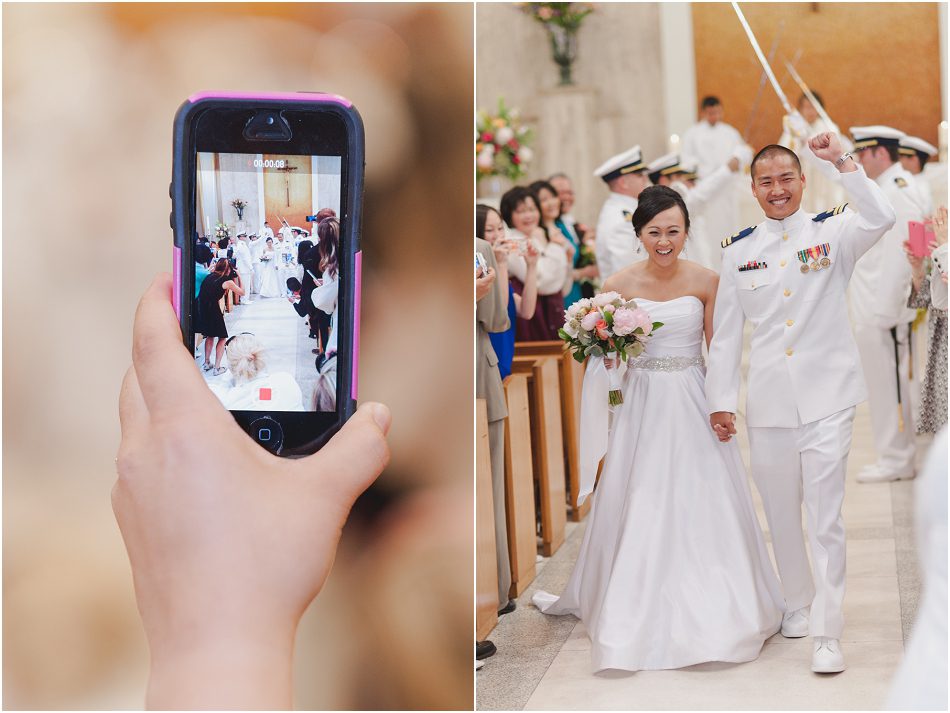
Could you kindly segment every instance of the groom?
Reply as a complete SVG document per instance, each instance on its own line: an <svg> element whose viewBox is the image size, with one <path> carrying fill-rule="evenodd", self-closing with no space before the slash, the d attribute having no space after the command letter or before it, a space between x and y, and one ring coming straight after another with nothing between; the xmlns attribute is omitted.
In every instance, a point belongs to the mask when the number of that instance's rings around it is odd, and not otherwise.
<svg viewBox="0 0 950 713"><path fill-rule="evenodd" d="M836 673L846 669L839 642L843 627L842 607L845 588L845 533L841 512L855 406L867 398L861 363L848 318L846 288L857 260L876 243L895 222L895 213L880 189L842 148L835 133L821 133L808 142L812 153L835 166L858 214L839 206L814 216L799 209L806 183L797 155L782 146L770 145L758 152L751 165L752 190L767 219L723 241L722 268L716 299L706 387L710 423L722 442L734 436L745 319L753 321L746 415L753 477L763 501L787 605L781 633L788 638L814 637L813 672ZM809 570L801 523L802 500L805 504L813 565Z"/></svg>

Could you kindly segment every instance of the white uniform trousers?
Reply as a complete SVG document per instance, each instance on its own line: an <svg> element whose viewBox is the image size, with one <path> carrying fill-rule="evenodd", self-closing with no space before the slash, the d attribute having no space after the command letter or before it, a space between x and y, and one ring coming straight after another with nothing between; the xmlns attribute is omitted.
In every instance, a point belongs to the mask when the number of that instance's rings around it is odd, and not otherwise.
<svg viewBox="0 0 950 713"><path fill-rule="evenodd" d="M748 428L753 478L763 502L773 544L773 549L789 612L811 605L810 635L841 639L843 627L842 607L845 590L846 552L844 524L841 512L844 497L847 460L850 449L855 408L851 407L817 421L792 428ZM805 547L801 511L804 500L813 565L810 570Z"/></svg>
<svg viewBox="0 0 950 713"><path fill-rule="evenodd" d="M915 388L919 380L909 381L908 323L897 326L900 361L900 383L901 409L898 408L897 381L894 343L890 330L868 325L854 324L854 334L860 355L868 389L868 399L875 445L878 455L877 465L884 472L907 476L913 475L916 445L914 423L912 414L913 400L911 393L912 384ZM900 413L903 417L903 430L901 430Z"/></svg>

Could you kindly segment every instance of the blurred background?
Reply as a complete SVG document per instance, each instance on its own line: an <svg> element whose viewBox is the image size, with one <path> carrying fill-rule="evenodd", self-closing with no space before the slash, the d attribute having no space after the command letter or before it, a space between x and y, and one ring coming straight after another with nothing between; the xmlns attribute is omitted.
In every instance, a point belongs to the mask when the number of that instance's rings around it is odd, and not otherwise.
<svg viewBox="0 0 950 713"><path fill-rule="evenodd" d="M173 112L196 90L328 91L349 97L361 112L366 130L361 400L379 400L392 407L391 465L354 511L327 585L300 625L296 664L296 705L300 708L470 708L472 704L472 414L471 249L471 169L473 14L471 5L425 4L20 4L3 6L3 708L7 709L136 709L143 705L149 658L134 599L129 563L109 504L119 430L116 405L119 383L130 361L131 325L137 300L156 272L170 269L172 238L167 219ZM438 347L418 326L420 318L439 331Z"/></svg>

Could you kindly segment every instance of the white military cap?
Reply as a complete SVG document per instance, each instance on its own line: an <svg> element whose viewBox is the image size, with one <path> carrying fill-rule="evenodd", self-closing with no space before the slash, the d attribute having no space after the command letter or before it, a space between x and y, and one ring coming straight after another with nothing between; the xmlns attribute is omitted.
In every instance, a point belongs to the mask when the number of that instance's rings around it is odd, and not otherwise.
<svg viewBox="0 0 950 713"><path fill-rule="evenodd" d="M884 146L889 145L897 147L901 139L905 137L904 133L891 127L880 125L860 127L851 127L849 130L852 135L854 143L854 150L860 150L877 146Z"/></svg>
<svg viewBox="0 0 950 713"><path fill-rule="evenodd" d="M900 141L899 146L899 153L906 155L915 155L915 153L922 153L929 157L937 155L938 151L937 147L917 137L909 136L905 135Z"/></svg>
<svg viewBox="0 0 950 713"><path fill-rule="evenodd" d="M680 164L680 158L678 154L674 153L669 153L655 160L649 164L647 169L650 174L656 173L662 175L668 175L674 173L686 172Z"/></svg>
<svg viewBox="0 0 950 713"><path fill-rule="evenodd" d="M607 182L611 181L617 177L638 171L645 170L646 166L643 161L640 145L636 145L628 150L611 157L599 167L595 170L594 175Z"/></svg>

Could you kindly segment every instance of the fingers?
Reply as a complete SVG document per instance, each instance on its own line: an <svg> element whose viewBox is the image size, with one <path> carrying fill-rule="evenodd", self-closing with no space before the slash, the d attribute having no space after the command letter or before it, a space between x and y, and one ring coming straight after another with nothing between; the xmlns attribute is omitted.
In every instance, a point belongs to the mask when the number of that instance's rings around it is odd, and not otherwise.
<svg viewBox="0 0 950 713"><path fill-rule="evenodd" d="M160 273L153 281L140 300L136 313L133 331L133 362L139 386L152 419L157 419L179 414L198 398L210 395L188 351L183 344L180 328L171 301L171 276L167 273Z"/></svg>
<svg viewBox="0 0 950 713"><path fill-rule="evenodd" d="M126 373L120 389L119 400L119 408L120 426L123 440L135 440L148 429L149 419L148 410L139 386L134 367L130 367Z"/></svg>
<svg viewBox="0 0 950 713"><path fill-rule="evenodd" d="M319 483L321 492L326 493L327 488L336 493L348 509L353 502L379 475L389 462L390 454L386 439L391 423L390 409L382 404L369 402L362 405L355 414L321 451L298 462L301 469Z"/></svg>

